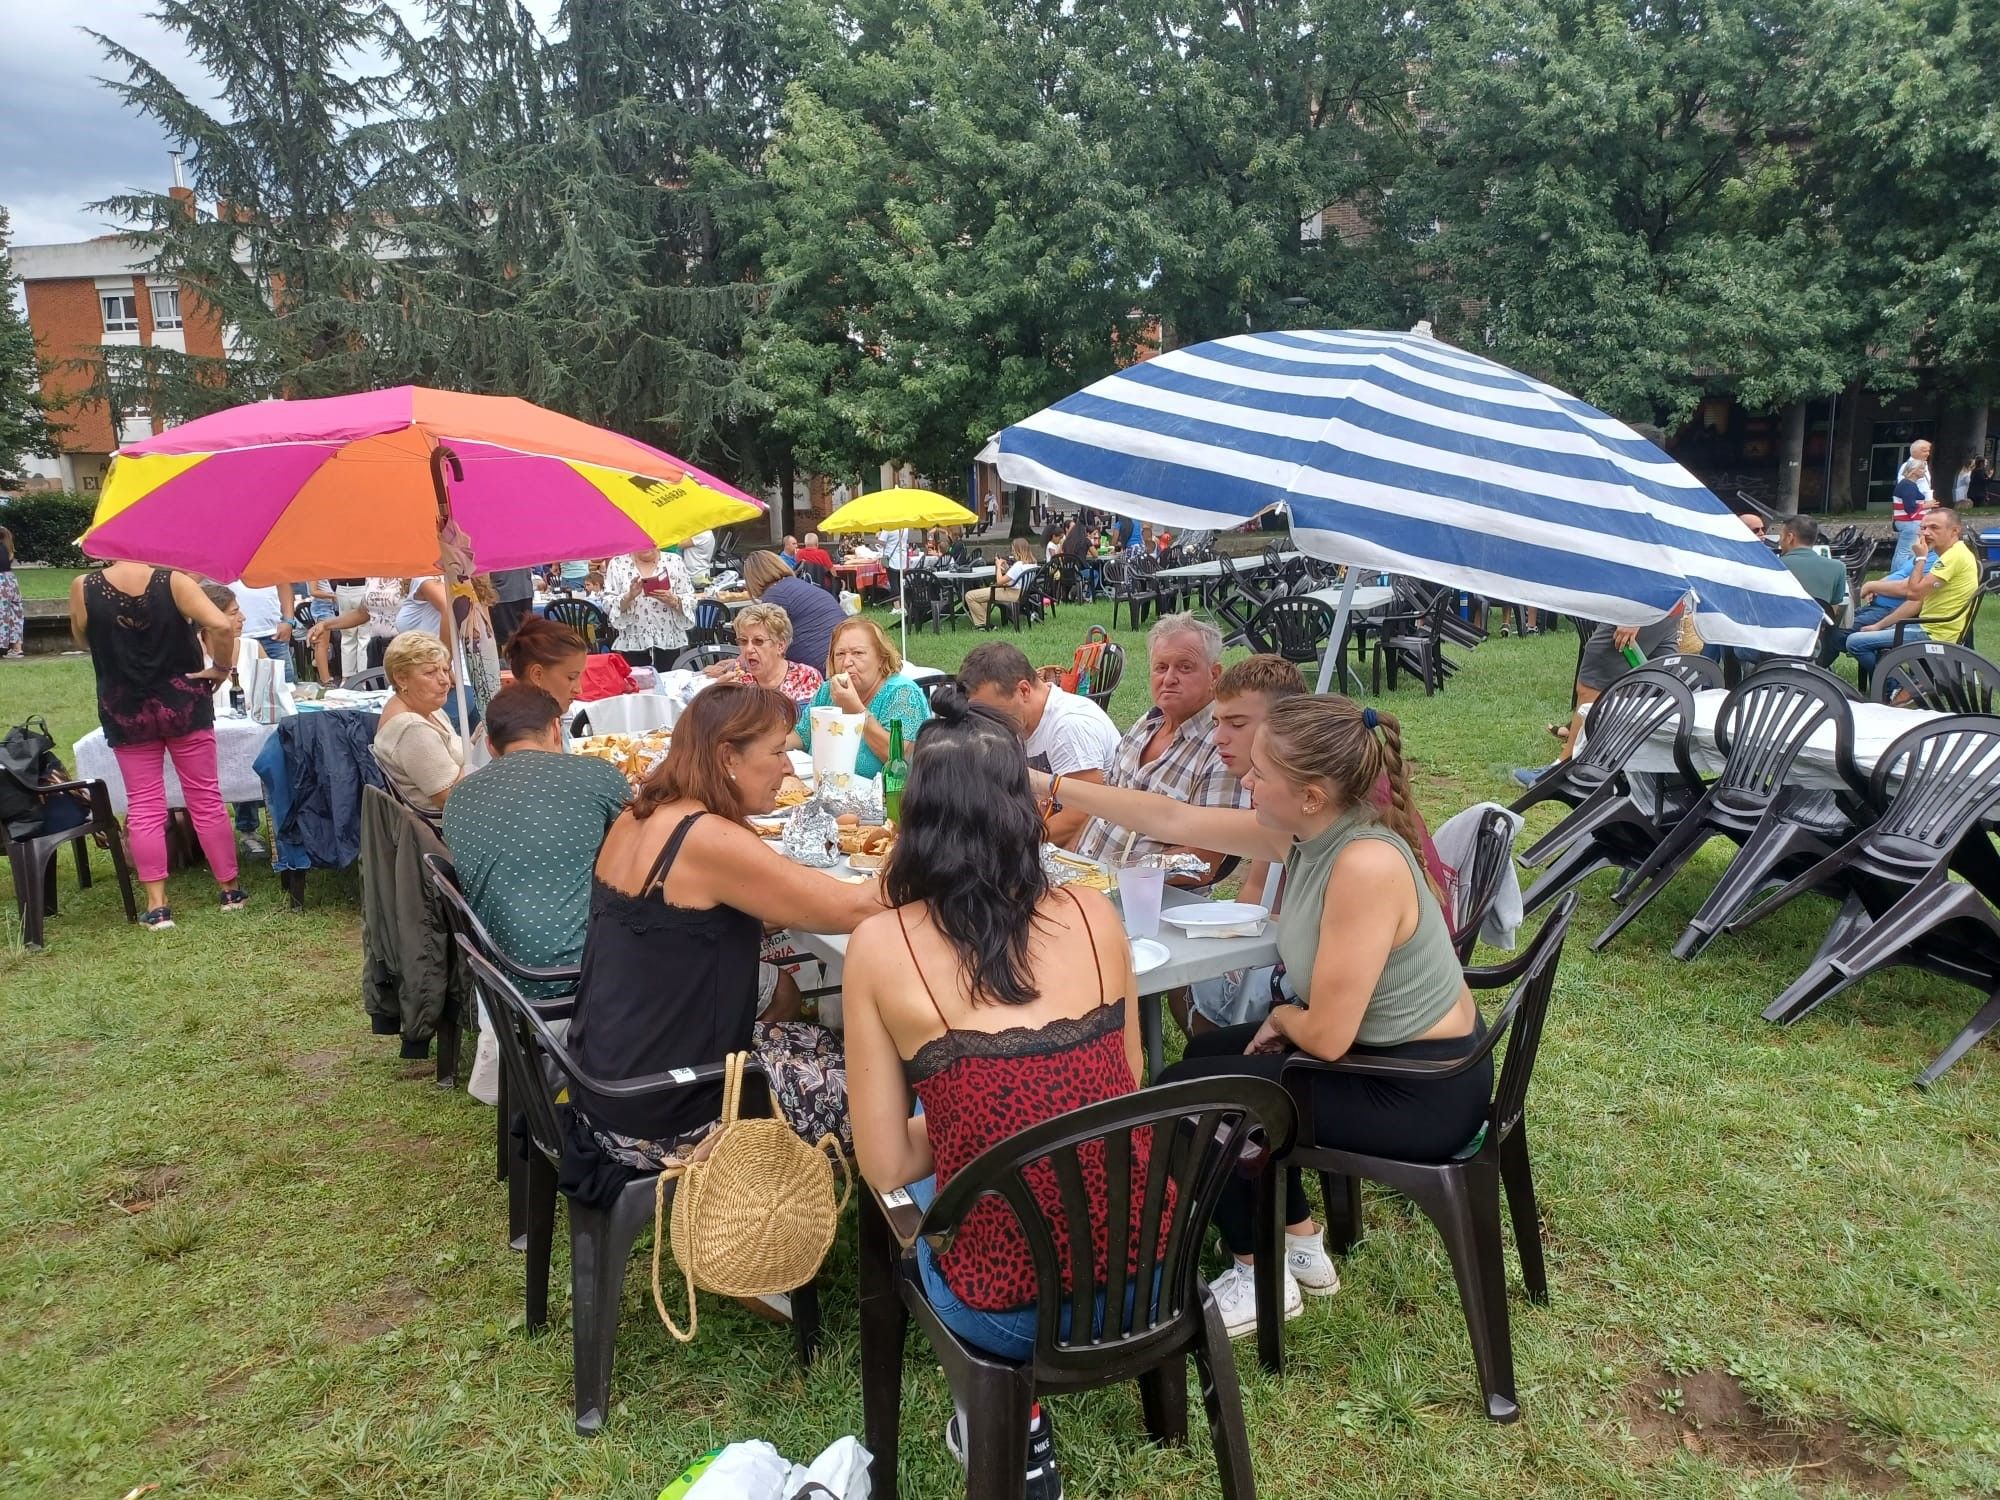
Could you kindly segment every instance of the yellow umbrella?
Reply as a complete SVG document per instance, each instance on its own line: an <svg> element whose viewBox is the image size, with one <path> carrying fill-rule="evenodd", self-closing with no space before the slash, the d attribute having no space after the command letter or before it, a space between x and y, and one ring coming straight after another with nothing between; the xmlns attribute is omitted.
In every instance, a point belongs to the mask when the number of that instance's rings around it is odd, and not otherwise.
<svg viewBox="0 0 2000 1500"><path fill-rule="evenodd" d="M814 528L820 533L862 533L932 527L978 525L976 513L939 492L913 488L895 488L862 495L842 505ZM905 656L907 652L907 619L901 587L908 571L906 554L904 568L898 571L900 631Z"/></svg>
<svg viewBox="0 0 2000 1500"><path fill-rule="evenodd" d="M913 488L895 488L862 495L841 506L814 528L821 533L856 533L917 528L976 525L979 519L974 512L939 492Z"/></svg>

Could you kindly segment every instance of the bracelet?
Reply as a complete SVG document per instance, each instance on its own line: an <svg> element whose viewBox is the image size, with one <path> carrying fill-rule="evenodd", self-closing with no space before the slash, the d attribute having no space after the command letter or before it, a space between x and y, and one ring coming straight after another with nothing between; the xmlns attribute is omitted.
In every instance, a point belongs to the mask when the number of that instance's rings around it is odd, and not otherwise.
<svg viewBox="0 0 2000 1500"><path fill-rule="evenodd" d="M1057 773L1052 776L1048 796L1044 804L1044 816L1062 812L1063 806L1059 799L1059 788L1063 773Z"/></svg>

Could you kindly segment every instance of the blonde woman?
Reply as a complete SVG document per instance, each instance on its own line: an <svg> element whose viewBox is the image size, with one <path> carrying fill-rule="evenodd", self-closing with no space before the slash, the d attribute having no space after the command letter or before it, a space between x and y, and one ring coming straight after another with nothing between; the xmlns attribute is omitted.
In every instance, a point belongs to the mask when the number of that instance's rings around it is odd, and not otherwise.
<svg viewBox="0 0 2000 1500"><path fill-rule="evenodd" d="M823 675L817 667L789 660L787 652L794 634L789 614L774 604L754 603L738 609L732 622L740 655L705 669L705 675L727 682L753 683L782 693L797 706L808 703L823 682Z"/></svg>
<svg viewBox="0 0 2000 1500"><path fill-rule="evenodd" d="M450 657L443 643L429 632L412 630L399 634L390 644L382 662L393 690L375 729L374 752L386 778L404 799L420 809L439 810L465 771L465 746L442 711L453 690Z"/></svg>
<svg viewBox="0 0 2000 1500"><path fill-rule="evenodd" d="M985 628L992 608L996 605L1018 605L1022 583L1040 565L1033 541L1024 537L1015 537L1011 545L1012 559L995 563L995 584L991 587L971 590L964 596L968 615L976 628Z"/></svg>
<svg viewBox="0 0 2000 1500"><path fill-rule="evenodd" d="M827 663L827 678L808 702L800 708L795 743L799 748L811 749L811 709L833 705L847 713L864 715L863 743L857 755L856 774L867 779L878 776L890 752L890 723L901 723L906 756L913 749L919 727L932 715L927 696L918 684L901 674L902 658L894 644L875 621L859 616L846 619L833 631Z"/></svg>
<svg viewBox="0 0 2000 1500"><path fill-rule="evenodd" d="M823 589L795 575L779 553L762 551L751 554L744 564L745 587L752 599L783 609L789 617L793 634L786 654L789 660L820 668L826 661L834 628L847 617L837 598Z"/></svg>
<svg viewBox="0 0 2000 1500"><path fill-rule="evenodd" d="M1299 1004L1277 1004L1263 1021L1222 1028L1191 1038L1181 1063L1163 1073L1161 1082L1219 1074L1278 1076L1287 1053L1297 1051L1332 1062L1354 1052L1432 1060L1460 1059L1477 1044L1482 1024L1451 945L1450 929L1414 849L1420 846L1396 717L1339 697L1295 696L1270 705L1241 780L1255 801L1251 811L1193 805L1101 784L1037 777L1037 788L1055 800L1177 844L1194 845L1285 865L1285 900L1274 921L1279 956ZM1326 1074L1313 1078L1315 1143L1421 1160L1445 1160L1469 1142L1485 1116L1493 1084L1490 1059L1454 1078L1409 1083ZM1255 1238L1253 1188L1240 1179L1226 1191L1215 1220L1237 1262L1211 1285L1231 1337L1254 1329L1257 1312L1249 1267ZM1338 1290L1338 1277L1313 1221L1296 1171L1287 1174L1286 1317L1302 1308L1301 1291L1326 1296ZM1386 777L1389 807L1380 808L1372 792Z"/></svg>

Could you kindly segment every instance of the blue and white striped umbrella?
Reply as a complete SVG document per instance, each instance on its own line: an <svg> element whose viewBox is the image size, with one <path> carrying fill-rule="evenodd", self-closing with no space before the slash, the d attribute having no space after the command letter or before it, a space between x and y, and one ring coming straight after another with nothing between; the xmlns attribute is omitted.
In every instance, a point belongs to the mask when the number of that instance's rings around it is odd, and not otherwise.
<svg viewBox="0 0 2000 1500"><path fill-rule="evenodd" d="M1704 640L1789 654L1809 653L1824 614L1790 574L1696 478L1624 424L1548 385L1419 332L1304 331L1235 336L1175 350L1121 370L1000 433L996 463L1005 482L1177 529L1234 527L1277 502L1289 507L1295 544L1316 557L1411 575L1478 594L1627 626L1659 620L1691 591Z"/></svg>

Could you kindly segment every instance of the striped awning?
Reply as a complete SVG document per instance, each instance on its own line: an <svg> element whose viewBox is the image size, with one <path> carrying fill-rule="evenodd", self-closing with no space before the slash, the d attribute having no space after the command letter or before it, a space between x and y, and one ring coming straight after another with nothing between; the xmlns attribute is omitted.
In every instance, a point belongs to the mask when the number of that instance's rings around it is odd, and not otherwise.
<svg viewBox="0 0 2000 1500"><path fill-rule="evenodd" d="M1421 333L1302 331L1235 336L1171 351L1121 370L1001 432L997 464L1003 481L1176 529L1234 527L1278 502L1289 507L1294 543L1311 554L1617 625L1657 621L1690 593L1704 640L1788 654L1809 653L1824 614L1788 571L1695 477L1626 425L1551 386Z"/></svg>

